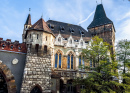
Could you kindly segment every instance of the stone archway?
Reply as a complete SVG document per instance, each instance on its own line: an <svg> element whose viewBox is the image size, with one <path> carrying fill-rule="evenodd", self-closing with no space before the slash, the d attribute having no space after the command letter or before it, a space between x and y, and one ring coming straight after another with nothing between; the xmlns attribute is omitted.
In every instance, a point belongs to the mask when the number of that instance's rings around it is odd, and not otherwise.
<svg viewBox="0 0 130 93"><path fill-rule="evenodd" d="M35 85L31 90L31 92L29 93L42 93L42 89L39 85Z"/></svg>
<svg viewBox="0 0 130 93"><path fill-rule="evenodd" d="M8 88L2 91L9 91L8 92L9 93L16 93L16 87L15 80L13 74L12 74L10 69L4 64L3 65L2 61L0 61L0 73L1 77L0 75L2 82L3 80L3 86L6 86L3 88ZM6 93L6 92L5 92L5 93Z"/></svg>

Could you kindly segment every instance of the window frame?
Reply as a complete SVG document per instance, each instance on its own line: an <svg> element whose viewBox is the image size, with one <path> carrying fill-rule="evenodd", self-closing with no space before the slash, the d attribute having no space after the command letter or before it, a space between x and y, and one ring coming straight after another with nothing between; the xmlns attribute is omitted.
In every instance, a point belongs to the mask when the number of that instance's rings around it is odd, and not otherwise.
<svg viewBox="0 0 130 93"><path fill-rule="evenodd" d="M62 68L62 53L59 51L56 52L56 54L55 54L55 65L54 65L54 68ZM56 59L56 55L57 55L57 59ZM56 64L57 63L57 65ZM57 62L56 62L57 61ZM57 66L57 67L56 67Z"/></svg>
<svg viewBox="0 0 130 93"><path fill-rule="evenodd" d="M72 54L72 52L71 52L67 55L67 69L74 69L74 54ZM68 60L68 57L69 57L69 60ZM73 58L73 61L71 60ZM71 66L73 66L72 68ZM72 57L73 56L73 57ZM69 63L69 64L68 63ZM73 64L73 65L72 65Z"/></svg>

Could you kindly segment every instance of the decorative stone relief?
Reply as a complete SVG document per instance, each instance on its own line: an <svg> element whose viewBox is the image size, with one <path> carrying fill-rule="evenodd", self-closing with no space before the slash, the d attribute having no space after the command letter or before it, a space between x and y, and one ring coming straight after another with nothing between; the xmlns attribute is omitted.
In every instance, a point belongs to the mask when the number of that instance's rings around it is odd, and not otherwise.
<svg viewBox="0 0 130 93"><path fill-rule="evenodd" d="M14 65L18 63L18 59L16 58L12 60L12 64L14 64Z"/></svg>

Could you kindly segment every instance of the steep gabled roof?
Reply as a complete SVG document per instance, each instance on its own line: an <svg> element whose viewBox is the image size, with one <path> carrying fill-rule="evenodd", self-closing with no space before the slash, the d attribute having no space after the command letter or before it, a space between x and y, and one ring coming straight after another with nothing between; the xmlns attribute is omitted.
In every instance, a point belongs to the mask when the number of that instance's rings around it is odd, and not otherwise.
<svg viewBox="0 0 130 93"><path fill-rule="evenodd" d="M39 20L28 29L27 30L26 34L25 35L25 39L27 37L28 31L33 31L31 30L36 31L42 31L52 34L55 38L55 36L51 30L46 23L41 17Z"/></svg>
<svg viewBox="0 0 130 93"><path fill-rule="evenodd" d="M80 30L81 31L85 32L84 33L84 35L82 35L82 37L84 40L85 41L89 41L91 38L91 33L86 31L85 29L78 25L71 24L57 21L52 20L48 20L47 23L49 27L50 25L54 26L54 29L52 30L56 37L57 35L58 37L59 32L61 34L64 39L66 39L70 37L71 34L75 41L76 40L80 40L81 36ZM75 30L74 31L72 34L70 30L71 29ZM61 31L61 27L65 28L64 29L64 30Z"/></svg>
<svg viewBox="0 0 130 93"><path fill-rule="evenodd" d="M114 23L108 18L107 17L102 4L98 4L100 5L97 5L95 13L94 18L90 25L89 24L88 29L91 28L103 25L108 24Z"/></svg>
<svg viewBox="0 0 130 93"><path fill-rule="evenodd" d="M41 30L48 32L53 33L46 23L41 17L34 25L33 24L31 28L28 29Z"/></svg>
<svg viewBox="0 0 130 93"><path fill-rule="evenodd" d="M25 24L26 25L31 25L31 15L29 13Z"/></svg>

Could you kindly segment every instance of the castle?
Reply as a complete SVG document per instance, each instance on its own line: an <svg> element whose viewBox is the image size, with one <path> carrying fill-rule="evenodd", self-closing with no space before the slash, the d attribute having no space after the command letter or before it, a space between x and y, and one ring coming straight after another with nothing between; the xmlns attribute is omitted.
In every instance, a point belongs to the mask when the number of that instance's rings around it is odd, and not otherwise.
<svg viewBox="0 0 130 93"><path fill-rule="evenodd" d="M88 44L92 37L96 35L102 38L111 45L114 46L115 39L115 29L112 21L107 17L102 4L98 4L96 8L95 14L93 20L89 26L87 27L88 31L87 31L79 25L75 25L67 23L55 21L53 20L48 20L46 23L41 17L36 23L32 24L31 21L31 15L29 14L26 21L24 25L24 28L22 36L22 43L19 43L19 41L11 42L10 38L5 41L1 37L0 40L0 93L80 93L80 89L84 88L84 86L73 86L72 83L75 78L79 77L83 78L87 77L88 73L91 73L91 71L87 71L78 67L81 65L87 65L94 66L90 63L85 63L83 58L81 54L82 50L86 48ZM113 47L112 51L114 51L114 47Z"/></svg>

